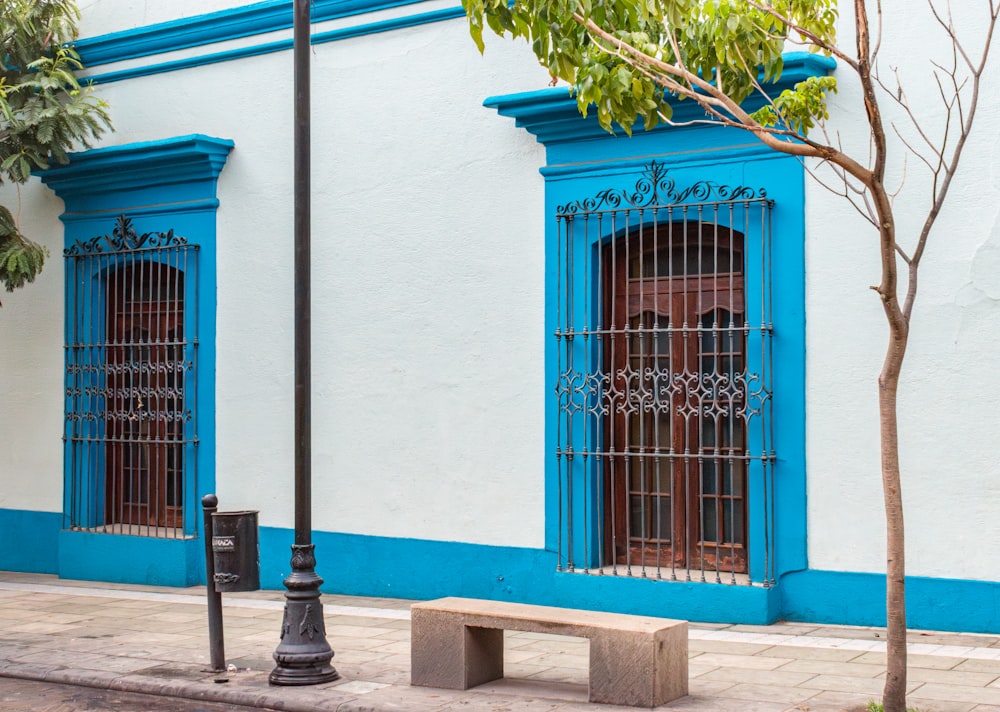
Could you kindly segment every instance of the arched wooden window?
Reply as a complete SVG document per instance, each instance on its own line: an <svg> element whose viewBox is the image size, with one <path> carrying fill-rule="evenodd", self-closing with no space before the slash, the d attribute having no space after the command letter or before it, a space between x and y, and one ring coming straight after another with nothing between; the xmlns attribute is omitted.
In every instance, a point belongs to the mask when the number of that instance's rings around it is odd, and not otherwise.
<svg viewBox="0 0 1000 712"><path fill-rule="evenodd" d="M112 233L76 243L65 251L67 270L66 418L65 430L66 460L69 474L66 508L70 528L108 533L173 538L185 537L196 522L190 511L196 486L197 409L194 394L197 388L197 247L171 231L137 234L128 218L122 215Z"/></svg>
<svg viewBox="0 0 1000 712"><path fill-rule="evenodd" d="M105 411L107 434L105 523L183 528L183 476L185 413L184 330L184 272L166 264L141 261L115 270L107 280L107 407Z"/></svg>
<svg viewBox="0 0 1000 712"><path fill-rule="evenodd" d="M604 437L614 454L605 460L605 542L608 557L620 564L710 570L743 573L747 571L747 481L745 420L738 415L745 404L746 335L743 234L719 225L701 222L648 225L616 239L603 248L605 322L610 328L609 347L604 353L611 417L604 419Z"/></svg>

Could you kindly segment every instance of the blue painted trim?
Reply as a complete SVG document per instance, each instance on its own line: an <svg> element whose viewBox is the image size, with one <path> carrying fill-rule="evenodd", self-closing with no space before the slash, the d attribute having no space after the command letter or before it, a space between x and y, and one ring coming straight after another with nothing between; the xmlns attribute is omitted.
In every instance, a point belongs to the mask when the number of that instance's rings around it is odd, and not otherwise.
<svg viewBox="0 0 1000 712"><path fill-rule="evenodd" d="M190 184L210 182L211 188L200 200L215 200L214 183L221 171L234 144L231 140L194 134L175 138L94 149L69 155L69 164L37 172L42 181L67 202L67 213L90 212L104 209L98 196L122 193L130 194L129 205L165 205L169 203L189 202L195 197L190 194ZM188 185L181 195L164 195L163 187ZM114 196L113 201L121 202L120 196Z"/></svg>
<svg viewBox="0 0 1000 712"><path fill-rule="evenodd" d="M548 145L555 143L607 137L609 133L599 125L594 111L584 119L580 114L577 102L565 87L489 97L483 103L485 107L494 109L501 115L514 118L517 126L536 136L539 142ZM779 93L810 77L827 75L836 68L834 59L807 53L797 52L784 55L784 69L779 79L763 85L774 93ZM686 122L705 119L704 112L694 101L673 98L669 102L674 112L673 121ZM754 111L764 104L764 98L754 94L744 102L743 107L749 111ZM677 129L667 124L661 124L652 132ZM640 121L633 128L633 133L642 133L642 125Z"/></svg>
<svg viewBox="0 0 1000 712"><path fill-rule="evenodd" d="M86 81L94 85L103 84L176 71L250 57L292 50L292 40L288 39L204 55L112 72L94 75L86 77ZM465 16L462 7L457 7L423 13L319 33L311 37L311 44L316 45L447 20Z"/></svg>
<svg viewBox="0 0 1000 712"><path fill-rule="evenodd" d="M80 240L111 232L116 214L127 213L138 233L172 229L197 249L197 280L185 280L186 302L191 305L189 338L193 349L197 346L197 378L193 394L197 424L195 444L191 446L197 480L186 482L184 533L192 539L170 540L75 531L60 532L59 575L107 580L141 582L154 578L158 582L184 586L200 579L199 566L203 566L202 542L193 538L200 527L199 497L215 490L216 238L217 180L233 146L233 141L196 134L160 140L101 148L70 155L70 164L43 171L40 178L64 200L66 210L62 216L67 247ZM98 484L102 469L99 465L81 475ZM67 289L67 315L74 315L72 290ZM67 461L66 492L74 475ZM153 557L157 562L146 564L145 559L132 557Z"/></svg>
<svg viewBox="0 0 1000 712"><path fill-rule="evenodd" d="M768 403L774 428L773 448L779 455L774 467L773 507L774 560L766 558L762 466L759 462L750 471L749 517L750 571L754 581L763 581L766 568L778 576L807 566L806 535L804 243L805 239L804 170L795 158L772 151L740 129L707 122L683 126L664 125L648 132L636 125L631 138L619 138L602 129L594 116L582 118L575 100L563 90L545 90L488 98L483 104L513 119L546 146L546 165L540 170L546 182L545 393L555 393L560 363L553 334L557 328L560 294L560 231L556 219L557 207L610 188L630 190L651 159L663 161L679 186L703 182L764 188L775 205L772 214L771 293L775 296L771 313L776 329L772 342L773 359L750 366L757 372L773 369L773 399ZM559 423L558 404L550 397L546 410L546 519L546 547L556 551L567 530L568 513L560 499L567 478L555 456ZM785 56L785 72L770 88L778 92L808 77L829 73L836 65L831 59L796 52ZM599 480L579 472L574 481L591 483L589 495L596 506L601 494ZM697 107L691 101L673 103L678 121L687 120L683 113ZM753 270L747 272L747 295L760 293ZM574 526L574 540L580 542L597 535ZM748 261L760 254L760 246L751 241L746 246ZM588 314L576 314L575 323L586 324ZM577 559L576 565L596 564ZM592 249L585 243L576 249Z"/></svg>
<svg viewBox="0 0 1000 712"><path fill-rule="evenodd" d="M885 626L885 576L881 574L807 570L786 575L781 581L782 601L782 616L787 620L857 625ZM907 624L912 629L959 631L997 634L1000 630L1000 582L918 577L906 577Z"/></svg>
<svg viewBox="0 0 1000 712"><path fill-rule="evenodd" d="M313 536L325 593L424 599L453 595L670 617L706 622L765 623L782 620L853 625L885 625L885 577L879 574L809 570L785 574L774 588L679 583L555 572L555 553L547 550L358 535L317 531ZM0 570L49 573L86 580L186 586L204 582L203 545L200 539L166 540L60 531L60 513L0 509ZM908 622L913 629L1000 633L1000 582L911 577L907 578ZM261 582L264 589L281 590L288 571L292 529L260 527Z"/></svg>
<svg viewBox="0 0 1000 712"><path fill-rule="evenodd" d="M0 509L0 570L5 570L35 573L56 573L58 569L58 536L62 520L62 513L7 509Z"/></svg>
<svg viewBox="0 0 1000 712"><path fill-rule="evenodd" d="M204 583L204 545L201 538L172 539L92 533L83 531L62 530L58 532L58 573L60 577L69 579L183 587Z"/></svg>
<svg viewBox="0 0 1000 712"><path fill-rule="evenodd" d="M734 622L763 624L777 619L780 598L773 588L666 582L647 579L560 573L555 570L555 553L544 550L322 532L313 532L317 555L317 572L326 581L321 588L328 593L421 599L460 596L705 621L729 620ZM288 570L293 531L263 526L260 531L261 581L263 588L279 589Z"/></svg>
<svg viewBox="0 0 1000 712"><path fill-rule="evenodd" d="M78 40L75 45L85 66L90 67L167 52L252 36L292 28L292 0L269 0L244 6ZM313 0L311 15L315 23L419 3L424 0Z"/></svg>

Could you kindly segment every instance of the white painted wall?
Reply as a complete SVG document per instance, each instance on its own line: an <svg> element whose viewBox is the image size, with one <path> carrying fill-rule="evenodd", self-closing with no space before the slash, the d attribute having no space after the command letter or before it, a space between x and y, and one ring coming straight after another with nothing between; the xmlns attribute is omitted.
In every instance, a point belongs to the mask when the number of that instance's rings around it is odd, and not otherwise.
<svg viewBox="0 0 1000 712"><path fill-rule="evenodd" d="M997 135L1000 124L998 56L983 88L979 115L958 176L931 239L920 273L920 289L900 391L900 436L910 575L1000 580L1000 552L988 544L1000 537L998 466L996 452L997 351L1000 344L1000 224ZM807 189L807 380L809 560L810 568L849 571L884 571L884 524L880 476L876 380L884 353L887 329L876 294L867 288L880 280L875 230L830 192L810 180ZM928 59L947 63L942 31L931 23L927 8L898 0L884 3L888 27L881 54L882 67L899 66L909 100L931 135L940 135L943 117ZM900 241L911 246L929 207L929 172L911 156L906 163L904 188L895 202ZM860 90L846 69L839 69L840 92L833 105L830 125L861 157L867 156L867 135ZM973 55L982 49L982 9L977 2L951 4ZM888 183L894 187L903 176L901 141L891 135L892 157ZM885 100L882 104L910 141L919 142L901 112ZM850 8L842 3L844 43L852 43Z"/></svg>
<svg viewBox="0 0 1000 712"><path fill-rule="evenodd" d="M0 405L0 508L56 512L62 511L62 483L63 365L64 271L62 262L63 228L58 216L62 211L62 202L51 191L44 189L36 177L21 190L20 201L16 188L6 186L0 190L0 203L8 207L19 221L23 234L48 248L50 255L42 272L33 284L12 293L0 290Z"/></svg>
<svg viewBox="0 0 1000 712"><path fill-rule="evenodd" d="M487 95L545 88L548 78L523 47L495 40L481 59L459 20L317 46L313 55L314 97L314 525L316 529L530 547L543 544L544 376L542 148L527 134L480 105ZM263 525L292 526L292 347L291 54L286 52L102 86L119 130L106 143L119 144L198 132L233 139L237 144L221 177L218 241L217 489L225 508L259 507ZM900 400L910 574L997 580L1000 552L984 544L999 536L995 455L996 354L1000 345L1000 257L997 71L992 72L964 165L928 250ZM807 187L807 435L810 568L841 571L878 571L884 569L875 382L885 338L884 318L870 286L879 280L874 232L837 197L811 181ZM0 315L0 395L25 409L0 411L0 439L33 443L15 451L14 469L46 484L31 493L4 486L0 506L60 509L62 273L56 258L36 285L7 299ZM885 1L886 16L906 16L884 43L885 66L900 62L912 106L931 106L936 95L920 53L937 46L939 34L904 0ZM165 4L96 0L84 3L85 27L120 29L169 18ZM864 149L866 136L858 89L843 70L831 122L848 146ZM927 177L911 159L898 205L902 234L912 234L926 206ZM59 254L58 200L38 186L25 192L31 223L51 232L50 249ZM403 14L445 5L429 3L393 12ZM976 24L961 16L962 27L974 33ZM220 0L203 11L237 4Z"/></svg>
<svg viewBox="0 0 1000 712"><path fill-rule="evenodd" d="M464 19L315 47L313 58L313 353L314 527L323 530L533 547L543 546L543 223L542 146L480 103L488 95L547 86L548 75L509 43L495 43L483 60L466 33ZM111 104L117 131L108 143L126 143L198 132L233 139L236 145L219 183L218 253L217 490L224 508L260 508L262 525L292 526L292 458L292 53L286 52L102 86L100 95ZM510 527L510 512L519 512L519 527Z"/></svg>

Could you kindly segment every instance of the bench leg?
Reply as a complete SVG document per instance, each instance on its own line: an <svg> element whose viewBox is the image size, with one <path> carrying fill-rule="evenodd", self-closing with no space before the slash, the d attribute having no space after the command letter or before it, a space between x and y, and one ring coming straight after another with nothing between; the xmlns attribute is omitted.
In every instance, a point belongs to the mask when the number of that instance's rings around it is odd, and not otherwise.
<svg viewBox="0 0 1000 712"><path fill-rule="evenodd" d="M605 631L590 640L590 702L653 708L688 694L688 657L687 632L685 624L654 635L629 633L618 631Z"/></svg>
<svg viewBox="0 0 1000 712"><path fill-rule="evenodd" d="M503 677L503 630L472 627L466 626L459 621L450 621L414 608L411 623L411 685L463 690Z"/></svg>

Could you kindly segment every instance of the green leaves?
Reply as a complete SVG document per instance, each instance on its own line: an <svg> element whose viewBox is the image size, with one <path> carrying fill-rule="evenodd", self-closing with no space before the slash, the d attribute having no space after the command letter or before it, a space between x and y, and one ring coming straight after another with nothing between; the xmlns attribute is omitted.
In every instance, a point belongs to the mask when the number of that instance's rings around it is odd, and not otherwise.
<svg viewBox="0 0 1000 712"><path fill-rule="evenodd" d="M648 129L670 114L671 94L700 99L705 89L696 87L701 78L710 82L737 105L759 89L757 82L762 71L765 82L779 77L782 66L781 54L788 40L805 43L811 50L827 52L835 40L836 0L512 0L463 0L474 42L483 51L482 31L487 27L497 34L525 38L541 64L572 86L582 114L594 107L600 124L610 132L617 123L628 133L640 117ZM785 125L805 132L826 116L825 95L835 87L830 83L809 83L775 99L770 114L763 110L754 115L765 126Z"/></svg>
<svg viewBox="0 0 1000 712"><path fill-rule="evenodd" d="M18 230L11 214L7 208L0 206L0 280L8 293L33 281L41 271L48 253L46 248L23 237Z"/></svg>
<svg viewBox="0 0 1000 712"><path fill-rule="evenodd" d="M786 90L773 100L772 104L763 107L751 115L754 120L763 126L774 126L781 123L804 135L813 128L817 119L824 120L828 117L826 102L826 93L835 93L837 89L835 77L823 76L825 77L811 77L796 84L793 90Z"/></svg>
<svg viewBox="0 0 1000 712"><path fill-rule="evenodd" d="M4 0L0 5L0 54L4 59L0 72L0 182L25 183L34 170L48 168L54 163L67 163L69 151L77 147L86 147L111 127L107 106L86 87L81 85L74 74L82 68L79 56L70 44L76 39L79 13L73 0ZM8 210L0 205L0 279L8 291L32 281L44 263L45 249L22 235Z"/></svg>

